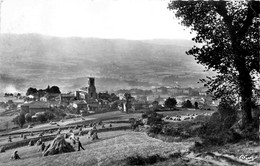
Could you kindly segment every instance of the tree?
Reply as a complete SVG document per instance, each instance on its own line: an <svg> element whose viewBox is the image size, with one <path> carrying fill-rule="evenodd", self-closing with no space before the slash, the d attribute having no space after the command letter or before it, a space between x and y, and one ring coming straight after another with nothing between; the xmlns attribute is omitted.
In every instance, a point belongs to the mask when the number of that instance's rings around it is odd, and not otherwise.
<svg viewBox="0 0 260 166"><path fill-rule="evenodd" d="M57 86L53 86L49 89L49 93L61 93L59 87Z"/></svg>
<svg viewBox="0 0 260 166"><path fill-rule="evenodd" d="M55 116L53 112L51 111L46 111L44 114L46 118L46 119L51 120L55 118Z"/></svg>
<svg viewBox="0 0 260 166"><path fill-rule="evenodd" d="M23 127L23 126L25 123L25 115L22 113L21 112L17 119L17 123L22 129Z"/></svg>
<svg viewBox="0 0 260 166"><path fill-rule="evenodd" d="M36 88L34 88L30 87L27 91L26 93L27 97L29 95L36 94L38 92Z"/></svg>
<svg viewBox="0 0 260 166"><path fill-rule="evenodd" d="M32 121L32 117L31 114L27 113L26 115L25 113L25 119L27 122L31 122Z"/></svg>
<svg viewBox="0 0 260 166"><path fill-rule="evenodd" d="M153 101L152 103L153 109L154 111L158 109L159 103L158 101Z"/></svg>
<svg viewBox="0 0 260 166"><path fill-rule="evenodd" d="M233 100L239 96L241 97L242 115L242 127L245 127L253 121L251 107L252 92L255 83L253 79L255 75L259 74L259 21L259 16L260 10L258 1L173 1L169 3L168 9L175 11L175 16L181 19L181 23L186 26L191 28L191 30L196 32L196 37L192 38L195 42L204 44L201 47L195 46L186 53L189 55L194 55L198 63L205 65L209 71L209 69L213 69L219 75L209 78L204 84L209 87L210 92L212 92L216 98L220 98L224 97Z"/></svg>
<svg viewBox="0 0 260 166"><path fill-rule="evenodd" d="M182 105L183 108L192 108L193 106L190 100L187 100L183 102Z"/></svg>
<svg viewBox="0 0 260 166"><path fill-rule="evenodd" d="M165 107L170 108L170 109L175 107L177 103L176 99L174 98L172 98L168 97L170 98L166 99L165 103Z"/></svg>
<svg viewBox="0 0 260 166"><path fill-rule="evenodd" d="M198 102L195 102L194 105L195 109L198 109Z"/></svg>
<svg viewBox="0 0 260 166"><path fill-rule="evenodd" d="M46 114L40 114L38 115L37 116L37 120L42 123L46 121L47 121L47 119L45 115Z"/></svg>

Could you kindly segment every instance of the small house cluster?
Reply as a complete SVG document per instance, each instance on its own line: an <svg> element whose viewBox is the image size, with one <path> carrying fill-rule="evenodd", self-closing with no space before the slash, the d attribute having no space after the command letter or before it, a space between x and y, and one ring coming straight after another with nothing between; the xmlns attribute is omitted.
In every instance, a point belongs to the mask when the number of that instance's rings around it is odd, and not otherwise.
<svg viewBox="0 0 260 166"><path fill-rule="evenodd" d="M32 115L34 115L40 112L45 112L49 110L53 107L63 106L65 107L69 106L75 109L82 114L87 114L92 112L96 112L102 110L102 108L108 108L109 106L108 102L104 101L104 100L99 98L97 93L96 91L95 82L95 78L90 77L88 82L88 86L86 87L81 88L75 91L75 93L69 93L65 94L61 93L47 93L43 90L39 93L35 94L31 94L26 97L26 102L20 106L23 113L29 113Z"/></svg>

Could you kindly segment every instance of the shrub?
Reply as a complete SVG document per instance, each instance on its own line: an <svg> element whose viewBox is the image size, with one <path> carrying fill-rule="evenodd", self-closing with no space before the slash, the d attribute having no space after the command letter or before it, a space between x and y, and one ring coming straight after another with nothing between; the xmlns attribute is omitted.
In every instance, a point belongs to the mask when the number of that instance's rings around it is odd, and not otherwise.
<svg viewBox="0 0 260 166"><path fill-rule="evenodd" d="M237 137L230 132L230 128L234 125L237 119L236 116L236 110L231 104L226 102L221 102L218 108L218 111L214 113L207 119L205 119L205 122L201 124L203 125L198 130L198 135L202 138L204 139L204 143L214 145L221 145L227 142L230 142L237 141L239 137Z"/></svg>
<svg viewBox="0 0 260 166"><path fill-rule="evenodd" d="M16 124L20 126L22 128L25 123L25 115L23 114L21 114L17 116L11 121L15 123L13 124Z"/></svg>
<svg viewBox="0 0 260 166"><path fill-rule="evenodd" d="M161 114L159 114L153 111L149 111L147 112L142 114L142 118L145 119L147 118L147 124L150 125L157 124L161 124L163 122L162 119L163 115Z"/></svg>
<svg viewBox="0 0 260 166"><path fill-rule="evenodd" d="M156 154L155 155L144 157L138 155L134 156L127 157L125 160L126 161L126 165L139 165L154 164L161 161L165 161L166 159L166 158L159 156L161 155Z"/></svg>
<svg viewBox="0 0 260 166"><path fill-rule="evenodd" d="M47 119L45 115L46 114L41 114L37 115L37 120L42 123L47 121Z"/></svg>
<svg viewBox="0 0 260 166"><path fill-rule="evenodd" d="M25 116L25 118L27 122L31 122L32 121L32 117L28 112Z"/></svg>
<svg viewBox="0 0 260 166"><path fill-rule="evenodd" d="M161 125L150 125L152 126L148 129L148 133L160 134L162 132L163 126Z"/></svg>
<svg viewBox="0 0 260 166"><path fill-rule="evenodd" d="M51 120L56 117L55 116L51 111L46 111L44 115L45 115L46 119Z"/></svg>

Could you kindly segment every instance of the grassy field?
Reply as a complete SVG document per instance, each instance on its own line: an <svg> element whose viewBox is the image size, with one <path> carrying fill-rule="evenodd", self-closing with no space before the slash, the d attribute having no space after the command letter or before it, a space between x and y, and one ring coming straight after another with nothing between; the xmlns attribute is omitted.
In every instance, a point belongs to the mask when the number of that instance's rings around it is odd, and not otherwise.
<svg viewBox="0 0 260 166"><path fill-rule="evenodd" d="M7 125L8 125L8 129L9 129L16 126L13 122L11 122L13 118L15 118L16 115L12 116L0 116L0 130L4 130L7 129Z"/></svg>
<svg viewBox="0 0 260 166"><path fill-rule="evenodd" d="M130 131L115 131L109 132L100 133L99 136L101 140L94 142L90 141L86 136L79 137L86 151L75 152L57 155L45 157L41 157L41 153L37 151L38 147L35 146L31 147L24 147L16 149L20 155L22 159L18 161L10 161L9 159L13 151L7 151L0 155L1 166L36 166L66 165L70 166L75 165L79 166L108 165L117 165L119 161L127 157L127 156L140 155L145 156L155 154L159 154L165 156L169 155L176 151L186 149L192 145L192 142L173 143L169 143L163 142L159 140L148 137L145 133L138 133Z"/></svg>
<svg viewBox="0 0 260 166"><path fill-rule="evenodd" d="M190 114L203 114L212 113L216 110L199 110L201 109L192 110L181 108L181 110L177 111L171 111L157 112L161 114L162 114L166 116L166 115L170 116L174 116L178 115L183 116L188 114L192 115Z"/></svg>

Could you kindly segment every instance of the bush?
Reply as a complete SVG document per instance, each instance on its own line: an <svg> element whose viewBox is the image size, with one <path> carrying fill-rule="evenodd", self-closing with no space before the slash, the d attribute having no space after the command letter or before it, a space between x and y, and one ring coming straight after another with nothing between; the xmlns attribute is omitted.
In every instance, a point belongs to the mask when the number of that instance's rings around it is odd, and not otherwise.
<svg viewBox="0 0 260 166"><path fill-rule="evenodd" d="M165 161L166 159L166 158L159 156L161 155L156 154L155 155L144 157L138 155L136 156L132 156L128 157L125 159L126 163L126 165L139 165L154 164L158 162Z"/></svg>
<svg viewBox="0 0 260 166"><path fill-rule="evenodd" d="M47 121L47 119L45 115L46 114L41 114L37 115L37 120L42 123Z"/></svg>
<svg viewBox="0 0 260 166"><path fill-rule="evenodd" d="M28 112L25 116L26 122L31 122L32 121L32 117Z"/></svg>
<svg viewBox="0 0 260 166"><path fill-rule="evenodd" d="M163 121L162 120L163 115L161 114L159 114L153 111L149 111L147 112L142 114L142 119L146 119L147 117L147 125L160 124L162 124Z"/></svg>
<svg viewBox="0 0 260 166"><path fill-rule="evenodd" d="M25 123L25 115L23 114L21 114L17 116L11 121L15 123L13 124L16 124L20 126L22 128Z"/></svg>
<svg viewBox="0 0 260 166"><path fill-rule="evenodd" d="M148 129L148 133L160 134L162 132L163 126L161 125L153 125Z"/></svg>
<svg viewBox="0 0 260 166"><path fill-rule="evenodd" d="M202 138L203 138L205 143L207 144L216 145L221 145L226 143L227 142L231 142L236 141L240 138L235 135L234 135L230 132L230 128L236 123L237 119L237 112L235 107L230 102L226 101L223 101L219 104L218 111L214 113L207 119L206 118L204 123L202 123L202 127L198 129L198 135Z"/></svg>
<svg viewBox="0 0 260 166"><path fill-rule="evenodd" d="M50 111L46 111L44 115L45 115L46 119L51 120L55 118L55 115Z"/></svg>

